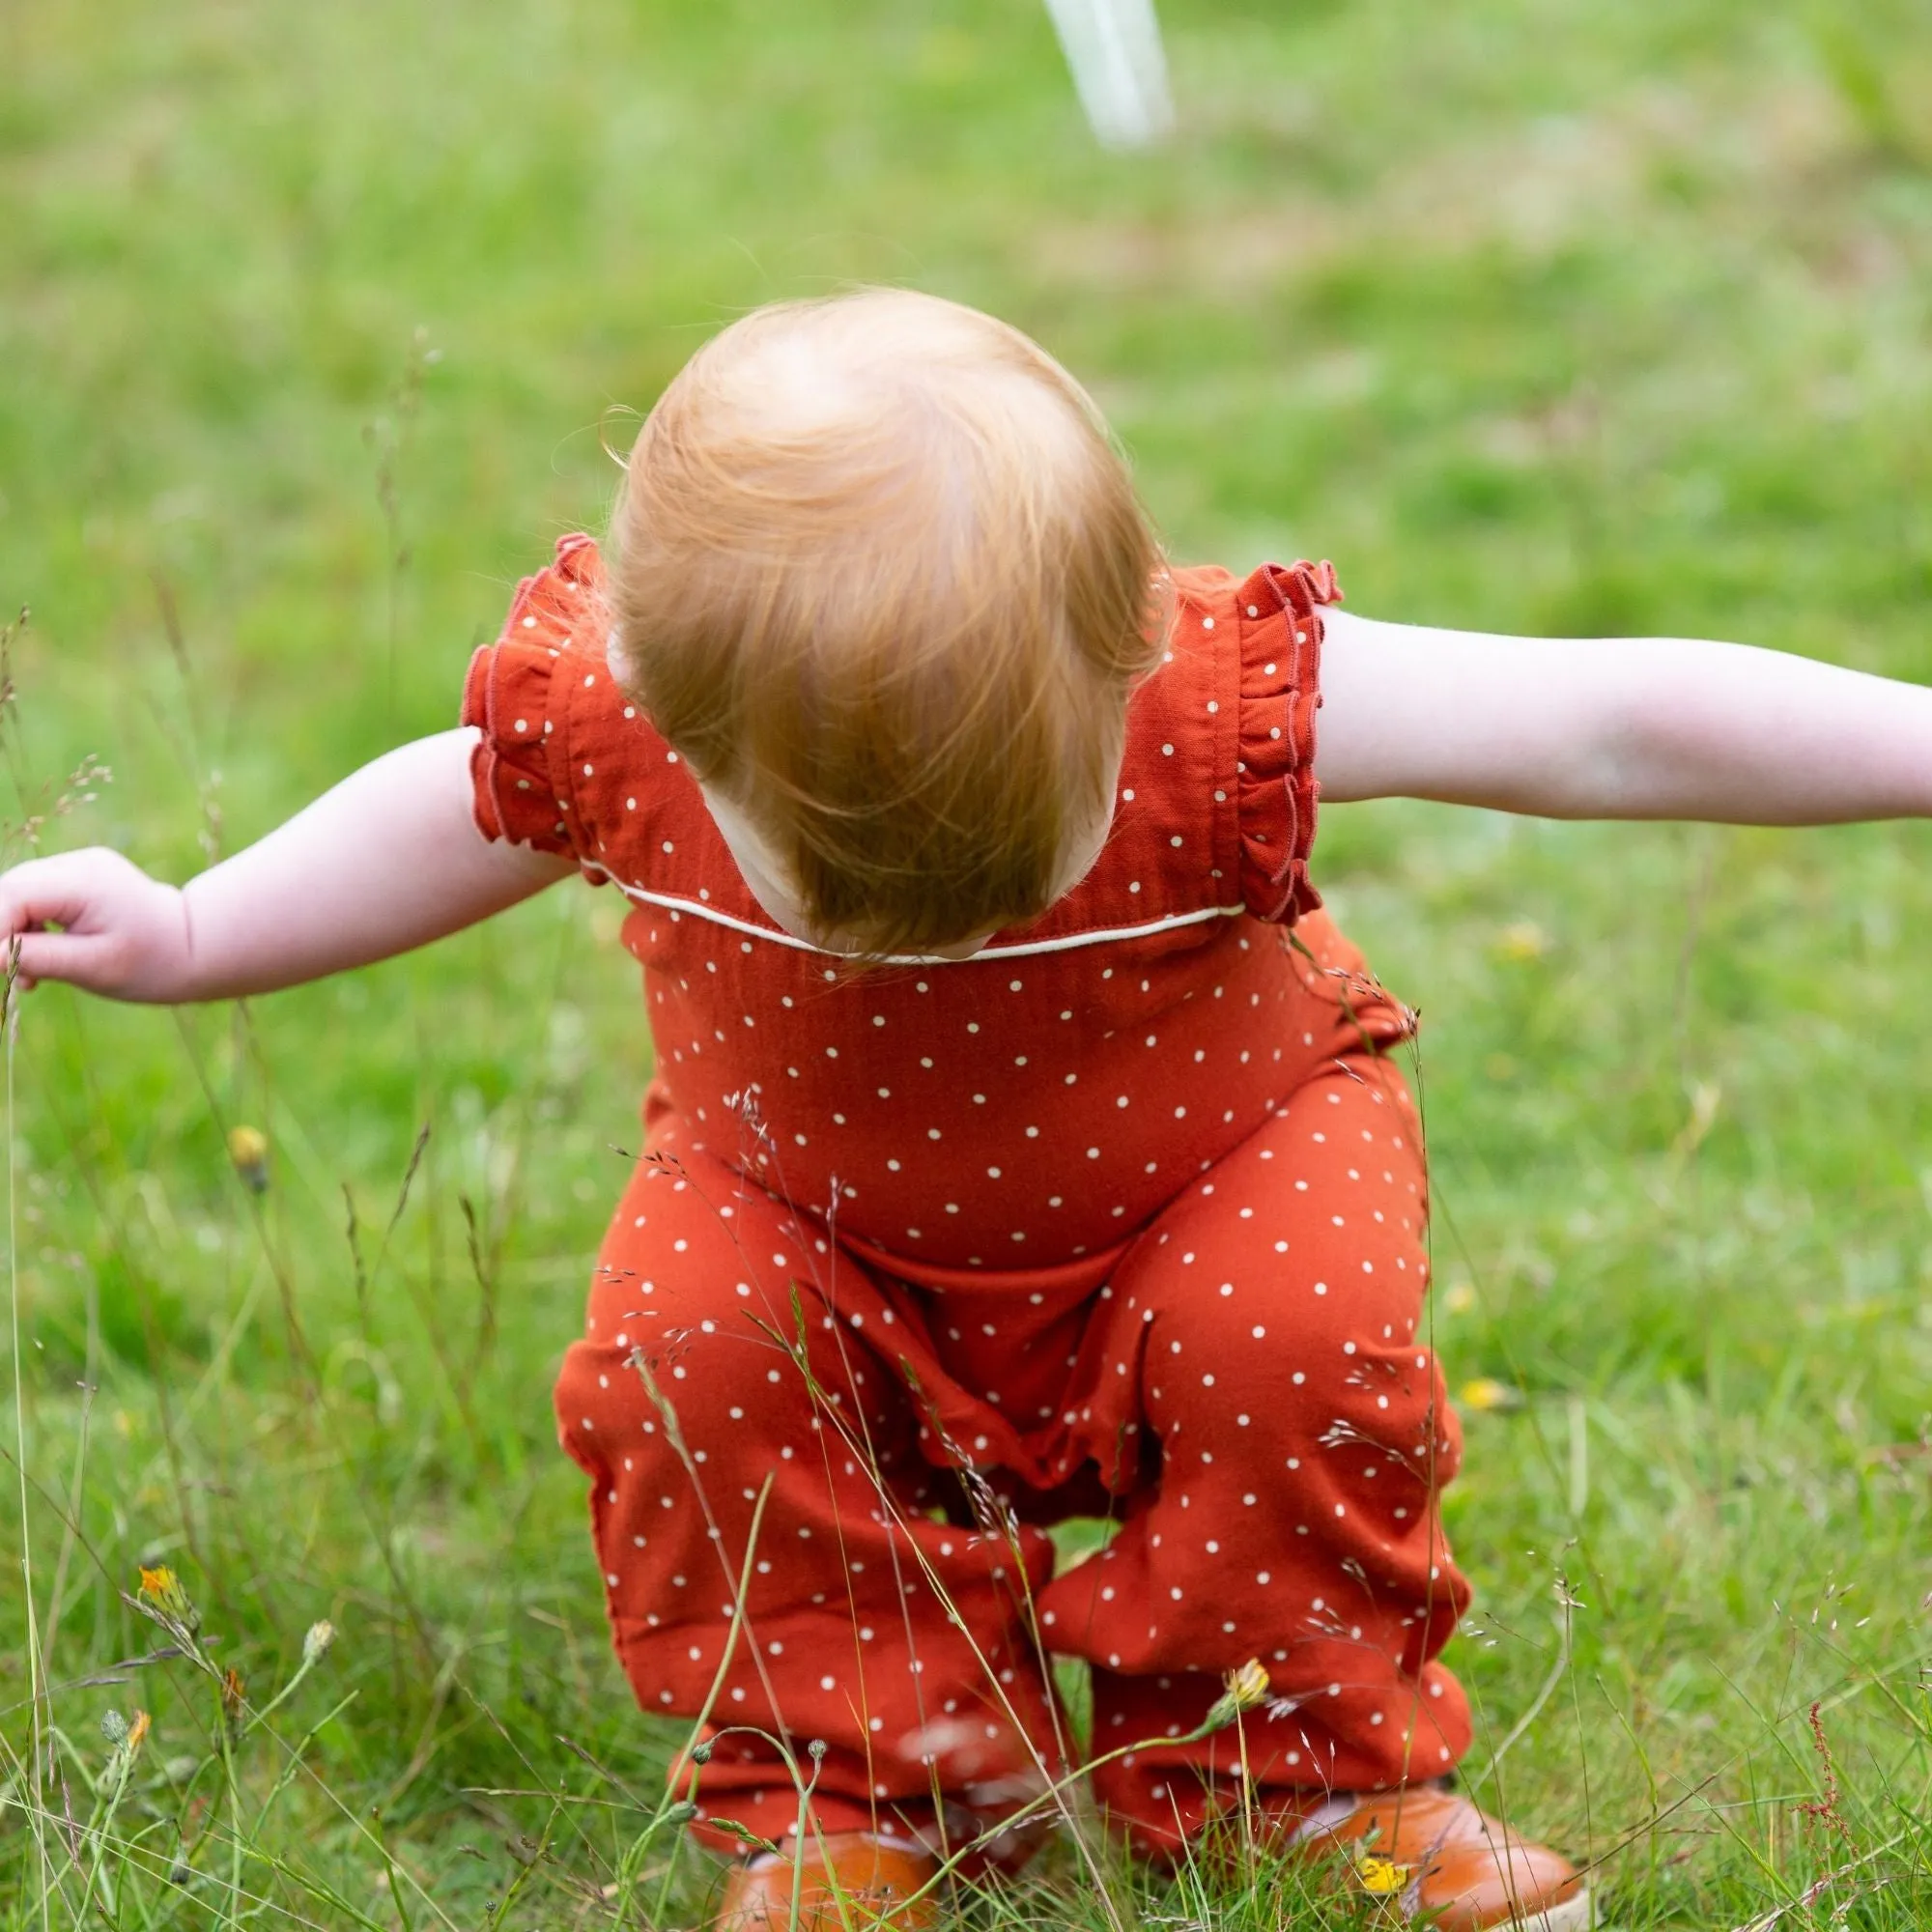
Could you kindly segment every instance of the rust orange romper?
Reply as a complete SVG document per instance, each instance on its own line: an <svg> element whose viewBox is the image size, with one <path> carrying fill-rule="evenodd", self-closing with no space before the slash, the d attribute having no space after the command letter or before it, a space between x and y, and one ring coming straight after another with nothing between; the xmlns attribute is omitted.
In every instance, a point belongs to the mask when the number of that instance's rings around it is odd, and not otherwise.
<svg viewBox="0 0 1932 1932"><path fill-rule="evenodd" d="M1424 1165L1411 1100L1386 1052L1412 1025L1329 923L1305 875L1317 799L1311 761L1327 567L1184 571L1166 659L1135 695L1111 837L1091 874L1041 920L963 962L915 962L858 975L774 928L746 889L685 768L611 678L597 549L577 536L519 590L500 640L476 654L465 696L481 830L570 856L631 901L622 942L640 962L657 1068L643 1105L648 1147L615 1213L554 1395L561 1441L590 1478L594 1532L617 1651L644 1710L694 1719L718 1677L760 1492L769 1482L738 1637L713 1720L827 1745L814 1803L821 1824L962 1842L1062 1771L1063 1730L1041 1650L1092 1664L1094 1751L1153 1740L1095 1773L1096 1797L1150 1850L1172 1850L1234 1795L1235 1733L1184 1744L1234 1665L1261 1659L1275 1701L1244 1724L1249 1773L1286 1813L1320 1796L1444 1772L1469 1741L1465 1697L1435 1659L1466 1604L1435 1510L1461 1448L1433 1356L1416 1339L1427 1274ZM770 1744L729 1729L703 1773L703 1811L776 1838L796 1819L796 1794ZM1119 1526L1100 1554L1058 1568L1044 1523L1104 1514Z"/></svg>

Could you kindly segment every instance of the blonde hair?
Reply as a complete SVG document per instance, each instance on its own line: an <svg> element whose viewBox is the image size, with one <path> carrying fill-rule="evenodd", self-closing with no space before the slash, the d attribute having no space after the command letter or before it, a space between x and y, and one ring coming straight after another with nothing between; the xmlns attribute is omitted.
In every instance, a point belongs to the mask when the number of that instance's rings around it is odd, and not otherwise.
<svg viewBox="0 0 1932 1932"><path fill-rule="evenodd" d="M667 389L639 434L612 526L613 665L662 734L704 781L739 807L784 867L810 925L869 956L923 952L1037 917L1065 886L1073 848L1107 822L1130 687L1158 658L1166 619L1163 557L1122 456L1086 391L1020 331L972 309L909 291L868 290L753 311L700 349Z"/></svg>

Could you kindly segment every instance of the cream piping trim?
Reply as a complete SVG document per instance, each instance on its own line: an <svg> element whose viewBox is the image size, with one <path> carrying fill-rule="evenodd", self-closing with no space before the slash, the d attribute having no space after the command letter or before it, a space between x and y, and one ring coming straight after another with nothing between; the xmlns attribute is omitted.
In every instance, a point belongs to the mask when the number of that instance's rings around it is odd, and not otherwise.
<svg viewBox="0 0 1932 1932"><path fill-rule="evenodd" d="M1091 930L1046 940L989 947L962 961L932 955L889 955L881 964L937 966L970 964L980 960L1044 954L1150 935L1160 931L1244 914L1246 907L1237 905L1208 907L1187 914L1174 915L1127 926ZM753 923L699 901L657 893L633 885L594 862L584 868L596 870L631 899L697 917L747 935L824 957L842 957L775 927Z"/></svg>

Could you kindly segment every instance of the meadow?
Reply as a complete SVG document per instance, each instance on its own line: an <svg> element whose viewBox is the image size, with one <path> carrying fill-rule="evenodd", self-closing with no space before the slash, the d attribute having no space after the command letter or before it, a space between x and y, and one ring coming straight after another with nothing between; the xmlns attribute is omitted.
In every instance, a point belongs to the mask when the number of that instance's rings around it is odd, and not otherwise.
<svg viewBox="0 0 1932 1932"><path fill-rule="evenodd" d="M995 309L1037 334L1094 386L1179 557L1330 556L1368 613L1525 633L1719 635L1932 681L1932 15L1916 0L1603 7L1573 0L1163 0L1180 128L1159 154L1106 156L1083 127L1042 10L1027 1L480 0L469 7L10 0L0 11L0 611L31 607L6 645L6 856L105 841L172 878L245 842L379 749L452 723L467 657L559 531L600 525L614 479L603 447L706 333L751 303L865 279L912 283ZM411 959L242 1007L121 1010L46 988L15 1004L6 1044L11 1363L0 1378L0 1925L531 1927L699 1924L714 1868L651 1829L676 1734L638 1715L608 1648L577 1473L554 1446L548 1393L626 1156L651 1052L611 895L569 887ZM1401 803L1327 811L1315 872L1341 922L1424 1019L1418 1058L1436 1186L1435 1338L1465 1405L1470 1456L1446 1511L1479 1603L1450 1655L1481 1710L1470 1786L1525 1829L1597 1861L1606 1924L1892 1931L1932 1923L1932 833L1919 823L1804 832L1541 823ZM1019 1890L969 1902L984 1926L1293 1928L1382 1923L1376 1902L1254 1860L1160 1881L1060 1848ZM195 1608L157 1610L139 1575L165 1565Z"/></svg>

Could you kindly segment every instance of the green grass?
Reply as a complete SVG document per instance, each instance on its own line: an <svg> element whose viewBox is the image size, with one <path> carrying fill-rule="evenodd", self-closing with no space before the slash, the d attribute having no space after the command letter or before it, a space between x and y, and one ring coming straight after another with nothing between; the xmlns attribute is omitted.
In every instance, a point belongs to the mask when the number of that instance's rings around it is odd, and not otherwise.
<svg viewBox="0 0 1932 1932"><path fill-rule="evenodd" d="M249 838L384 745L449 723L466 656L558 529L597 524L612 483L596 430L607 406L642 407L696 342L744 305L860 278L906 280L989 306L1033 330L1094 384L1136 453L1151 503L1183 557L1329 554L1368 612L1521 630L1710 632L1932 680L1932 16L1912 0L1751 5L1164 0L1182 131L1153 158L1095 152L1031 0L403 7L81 0L0 15L0 604L34 607L14 650L13 762L47 847L102 838L172 876ZM9 1065L21 1420L9 1427L1 1661L0 1924L78 1921L136 1927L260 1922L470 1927L695 1922L704 1873L637 1846L672 1740L637 1715L607 1648L576 1475L552 1445L547 1392L635 1126L649 1047L607 897L568 889L415 958L238 1009L134 1012L37 993ZM1328 812L1317 870L1348 927L1424 1017L1422 1070L1438 1189L1436 1333L1455 1383L1492 1376L1526 1400L1469 1419L1470 1462L1448 1511L1480 1607L1452 1653L1482 1711L1472 1776L1523 1826L1594 1857L1616 1925L1906 1928L1932 1922L1932 1408L1929 835L1921 825L1801 834L1548 825L1395 805ZM1347 1925L1360 1914L1272 1871L1094 1887L1062 1853L1028 1895L975 1908L987 1924ZM110 1669L161 1644L127 1598L154 1561L175 1565L256 1708L291 1676L318 1618L340 1634L286 1705L224 1755L217 1686L189 1660ZM107 1833L85 1829L115 1787L103 1713L153 1718ZM237 1122L271 1137L268 1192L244 1187L222 1145ZM47 1678L36 1782L28 1584ZM113 775L54 812L86 753Z"/></svg>

